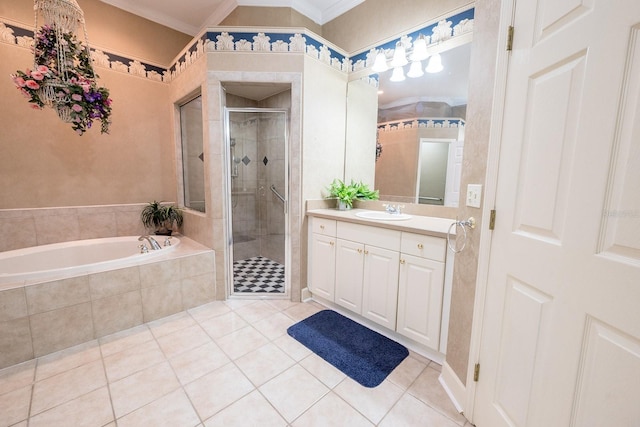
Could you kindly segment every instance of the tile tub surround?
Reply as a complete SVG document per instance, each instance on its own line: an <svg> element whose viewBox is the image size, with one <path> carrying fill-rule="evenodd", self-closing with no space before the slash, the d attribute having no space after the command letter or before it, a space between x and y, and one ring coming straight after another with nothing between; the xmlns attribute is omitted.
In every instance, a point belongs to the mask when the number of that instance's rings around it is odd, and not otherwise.
<svg viewBox="0 0 640 427"><path fill-rule="evenodd" d="M104 426L212 426L242 427L251 425L292 427L340 425L359 426L403 426L472 427L452 406L438 380L441 366L413 353L378 387L370 390L359 385L286 334L287 327L325 308L318 305L285 301L228 300L216 301L31 361L0 370L0 425L43 426L47 427L89 425Z"/></svg>
<svg viewBox="0 0 640 427"><path fill-rule="evenodd" d="M182 250L176 251L174 258L112 270L30 284L4 285L0 291L0 368L8 366L38 357L173 314L215 300L215 255L213 251L189 241Z"/></svg>

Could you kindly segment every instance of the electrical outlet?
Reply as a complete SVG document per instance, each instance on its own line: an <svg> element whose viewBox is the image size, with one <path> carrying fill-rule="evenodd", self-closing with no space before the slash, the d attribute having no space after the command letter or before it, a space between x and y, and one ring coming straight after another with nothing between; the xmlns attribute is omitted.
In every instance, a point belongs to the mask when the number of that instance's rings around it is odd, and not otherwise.
<svg viewBox="0 0 640 427"><path fill-rule="evenodd" d="M482 185L478 184L469 184L467 188L466 205L469 207L481 208L481 201Z"/></svg>

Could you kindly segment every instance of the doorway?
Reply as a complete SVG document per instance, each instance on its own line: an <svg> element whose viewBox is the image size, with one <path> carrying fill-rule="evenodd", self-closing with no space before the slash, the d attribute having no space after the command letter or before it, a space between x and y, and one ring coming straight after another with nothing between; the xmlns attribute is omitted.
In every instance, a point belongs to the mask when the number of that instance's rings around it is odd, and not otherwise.
<svg viewBox="0 0 640 427"><path fill-rule="evenodd" d="M229 190L229 226L232 280L230 294L236 296L285 296L289 294L287 277L288 195L288 149L287 133L288 123L287 110L267 108L225 108L227 163Z"/></svg>

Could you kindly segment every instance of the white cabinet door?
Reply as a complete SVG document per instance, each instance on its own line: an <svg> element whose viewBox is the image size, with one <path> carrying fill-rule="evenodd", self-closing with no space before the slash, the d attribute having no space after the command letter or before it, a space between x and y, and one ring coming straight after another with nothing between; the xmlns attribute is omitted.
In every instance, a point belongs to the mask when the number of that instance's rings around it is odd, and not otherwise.
<svg viewBox="0 0 640 427"><path fill-rule="evenodd" d="M362 314L362 294L364 255L364 245L359 243L341 239L337 239L336 243L335 298L336 303L358 314Z"/></svg>
<svg viewBox="0 0 640 427"><path fill-rule="evenodd" d="M375 322L392 330L395 330L396 322L398 285L399 257L399 252L371 246L365 246L364 253L363 302L362 313L365 317Z"/></svg>
<svg viewBox="0 0 640 427"><path fill-rule="evenodd" d="M309 267L308 286L312 293L330 301L334 302L335 278L335 237L313 233L311 236L311 244L309 260Z"/></svg>
<svg viewBox="0 0 640 427"><path fill-rule="evenodd" d="M400 263L398 298L398 305L397 332L408 337L433 349L438 350L440 333L442 306L444 270L444 263L402 253Z"/></svg>

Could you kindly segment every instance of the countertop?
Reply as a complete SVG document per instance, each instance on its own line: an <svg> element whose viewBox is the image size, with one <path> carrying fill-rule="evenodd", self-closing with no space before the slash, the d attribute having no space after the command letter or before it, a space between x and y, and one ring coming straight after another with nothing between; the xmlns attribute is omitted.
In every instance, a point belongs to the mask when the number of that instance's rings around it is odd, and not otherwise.
<svg viewBox="0 0 640 427"><path fill-rule="evenodd" d="M367 209L352 209L343 211L335 209L315 209L306 211L307 216L338 220L343 221L389 229L409 232L445 238L450 227L451 229L451 235L455 235L457 227L451 227L451 224L456 223L454 219L414 215L410 219L390 221L361 218L355 215L360 212L370 211Z"/></svg>

